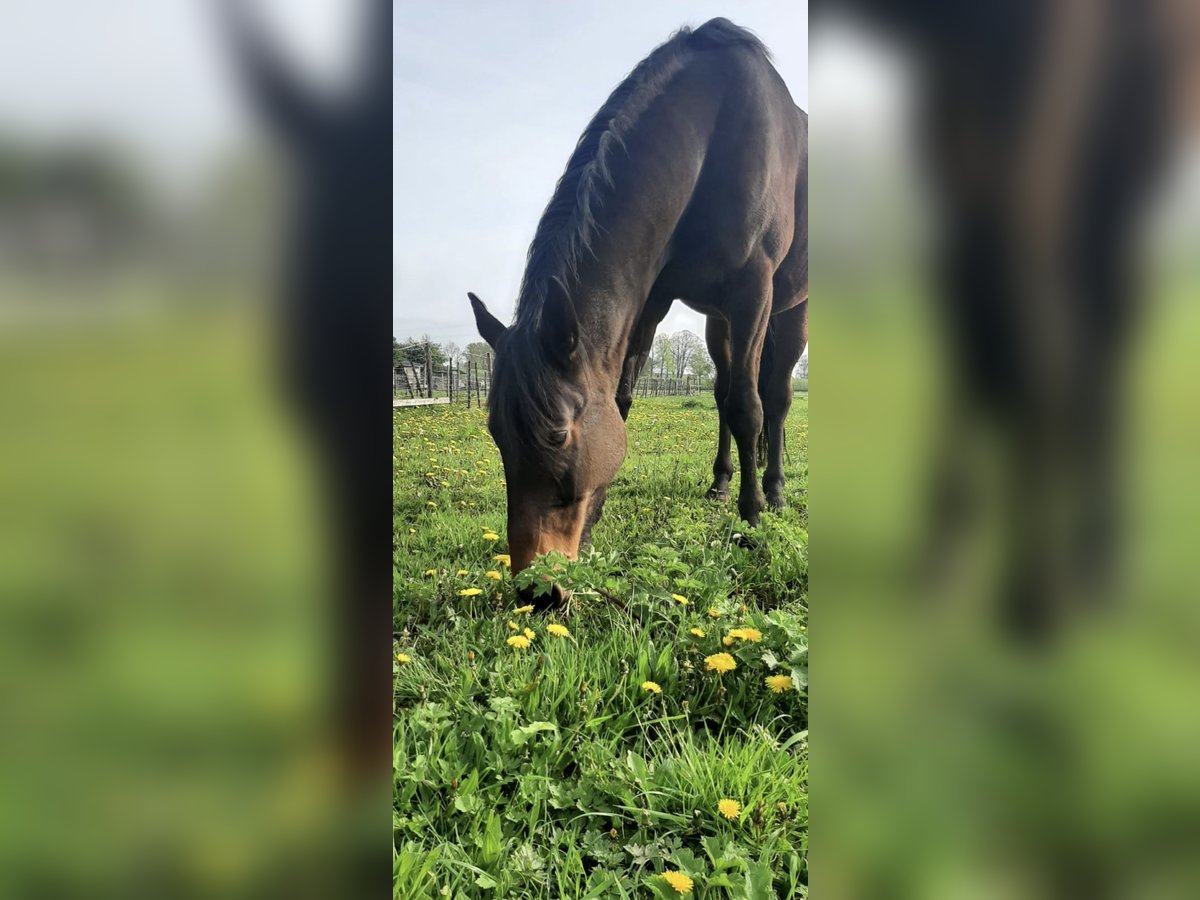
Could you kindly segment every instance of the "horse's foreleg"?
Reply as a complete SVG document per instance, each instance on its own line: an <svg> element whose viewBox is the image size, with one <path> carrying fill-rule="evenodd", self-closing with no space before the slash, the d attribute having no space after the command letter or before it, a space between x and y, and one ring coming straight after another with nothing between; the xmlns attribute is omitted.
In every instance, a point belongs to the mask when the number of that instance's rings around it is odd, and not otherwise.
<svg viewBox="0 0 1200 900"><path fill-rule="evenodd" d="M729 389L730 371L730 349L728 324L722 317L713 315L707 318L705 336L708 349L715 366L714 395L718 412L719 425L718 434L718 448L713 467L713 481L707 493L708 498L724 501L729 499L729 486L733 472L731 453L731 434L725 410Z"/></svg>
<svg viewBox="0 0 1200 900"><path fill-rule="evenodd" d="M618 384L616 400L622 419L626 421L632 404L634 391L638 377L650 354L657 328L669 309L674 298L657 283L652 289L639 319L632 332L623 364L621 377Z"/></svg>
<svg viewBox="0 0 1200 900"><path fill-rule="evenodd" d="M766 468L763 479L763 488L767 502L773 509L781 509L785 504L784 492L783 457L785 422L793 399L792 372L802 354L807 341L807 300L799 305L775 318L772 324L775 336L775 346L771 371L766 374L763 397L765 425L768 440Z"/></svg>
<svg viewBox="0 0 1200 900"><path fill-rule="evenodd" d="M726 416L732 436L737 445L741 480L738 503L739 513L748 524L757 525L766 501L758 483L756 462L758 438L763 426L763 411L758 390L758 380L762 346L770 316L771 290L770 273L765 266L750 266L732 281L726 303L730 316L730 382L726 405Z"/></svg>

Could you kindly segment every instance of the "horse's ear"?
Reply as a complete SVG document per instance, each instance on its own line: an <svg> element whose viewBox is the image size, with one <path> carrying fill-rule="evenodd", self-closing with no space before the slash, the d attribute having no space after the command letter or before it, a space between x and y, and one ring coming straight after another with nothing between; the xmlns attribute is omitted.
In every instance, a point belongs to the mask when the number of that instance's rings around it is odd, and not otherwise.
<svg viewBox="0 0 1200 900"><path fill-rule="evenodd" d="M468 297L474 313L477 329L482 338L495 350L498 342L508 328L492 315L487 309L484 303L473 293L468 292Z"/></svg>
<svg viewBox="0 0 1200 900"><path fill-rule="evenodd" d="M324 124L324 116L316 97L306 90L300 78L264 34L260 23L241 0L224 0L218 10L238 73L253 105L272 131L290 148L301 149L311 145L315 132Z"/></svg>
<svg viewBox="0 0 1200 900"><path fill-rule="evenodd" d="M557 279L552 279L548 288L542 312L541 340L548 357L564 369L569 367L577 355L579 342L579 322L569 295Z"/></svg>

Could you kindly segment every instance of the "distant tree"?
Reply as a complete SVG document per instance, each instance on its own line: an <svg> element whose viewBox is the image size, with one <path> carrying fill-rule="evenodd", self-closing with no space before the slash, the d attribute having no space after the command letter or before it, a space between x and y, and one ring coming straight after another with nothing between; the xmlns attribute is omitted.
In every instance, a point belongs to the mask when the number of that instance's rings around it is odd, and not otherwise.
<svg viewBox="0 0 1200 900"><path fill-rule="evenodd" d="M681 378L685 375L694 355L696 350L703 347L703 343L699 337L689 330L683 330L670 335L671 356L675 378Z"/></svg>
<svg viewBox="0 0 1200 900"><path fill-rule="evenodd" d="M114 145L86 139L28 145L0 136L0 229L6 239L0 251L12 245L11 261L74 273L92 271L100 264L130 261L145 246L161 247L162 209L135 158Z"/></svg>
<svg viewBox="0 0 1200 900"><path fill-rule="evenodd" d="M441 347L433 343L427 334L415 339L410 337L398 341L393 336L393 356L395 364L406 363L422 366L426 363L426 344L429 344L431 361L434 367L441 367L445 365L446 359Z"/></svg>
<svg viewBox="0 0 1200 900"><path fill-rule="evenodd" d="M491 347L487 344L481 341L468 343L463 352L463 358L467 361L472 361L481 366L486 366L489 357L492 353Z"/></svg>
<svg viewBox="0 0 1200 900"><path fill-rule="evenodd" d="M670 335L662 334L656 337L653 343L651 359L652 363L651 373L657 368L657 375L660 377L664 376L669 367L673 366L673 360Z"/></svg>
<svg viewBox="0 0 1200 900"><path fill-rule="evenodd" d="M445 358L449 364L453 364L459 361L463 354L462 350L455 342L451 341L443 345L442 350Z"/></svg>
<svg viewBox="0 0 1200 900"><path fill-rule="evenodd" d="M709 380L713 377L715 368L711 359L705 346L699 345L692 353L689 364L692 374L705 381Z"/></svg>

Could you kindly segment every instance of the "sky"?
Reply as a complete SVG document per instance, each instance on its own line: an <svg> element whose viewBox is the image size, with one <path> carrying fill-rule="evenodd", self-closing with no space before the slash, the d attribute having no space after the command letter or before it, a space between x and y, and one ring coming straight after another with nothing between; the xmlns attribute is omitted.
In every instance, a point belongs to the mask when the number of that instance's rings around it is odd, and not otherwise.
<svg viewBox="0 0 1200 900"><path fill-rule="evenodd" d="M755 31L773 51L776 66L799 106L808 110L807 3L778 0L740 0L735 4L690 0L607 0L603 3L563 3L546 1L426 3L396 10L393 33L393 330L398 339L429 334L436 343L452 341L461 346L478 339L465 293L475 291L502 322L511 320L529 241L581 131L612 90L637 63L681 25L698 25L719 14ZM687 328L702 335L704 318L678 303L660 327L660 334Z"/></svg>
<svg viewBox="0 0 1200 900"><path fill-rule="evenodd" d="M4 24L0 36L0 130L11 130L28 139L64 139L83 134L103 137L135 153L161 182L190 182L222 153L252 140L255 128L239 93L211 0L40 0L34 3L0 2ZM244 0L257 9L272 37L314 84L335 82L349 72L357 33L359 5L341 0Z"/></svg>

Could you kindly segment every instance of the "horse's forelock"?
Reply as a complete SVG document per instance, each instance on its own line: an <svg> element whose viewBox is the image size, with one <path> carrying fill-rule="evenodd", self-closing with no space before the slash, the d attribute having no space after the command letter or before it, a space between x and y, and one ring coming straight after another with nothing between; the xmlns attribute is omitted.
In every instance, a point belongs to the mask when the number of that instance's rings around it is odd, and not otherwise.
<svg viewBox="0 0 1200 900"><path fill-rule="evenodd" d="M510 446L530 451L549 449L551 433L560 426L554 407L561 392L561 375L546 358L541 341L533 328L514 327L509 334L502 354L497 356L493 388L489 401L493 427L500 432L499 438Z"/></svg>

